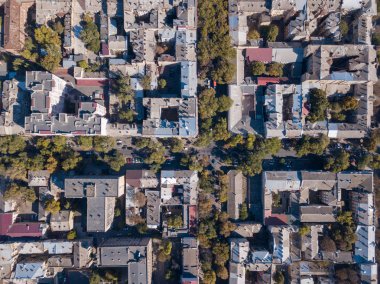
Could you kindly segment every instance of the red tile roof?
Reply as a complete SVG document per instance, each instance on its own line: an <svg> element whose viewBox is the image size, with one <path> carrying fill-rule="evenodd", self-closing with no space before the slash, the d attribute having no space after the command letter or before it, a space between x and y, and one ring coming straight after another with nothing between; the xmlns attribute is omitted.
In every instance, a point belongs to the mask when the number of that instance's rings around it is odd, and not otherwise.
<svg viewBox="0 0 380 284"><path fill-rule="evenodd" d="M269 84L277 84L284 81L287 81L287 78L271 77L258 77L257 80L257 85L261 86L265 86Z"/></svg>
<svg viewBox="0 0 380 284"><path fill-rule="evenodd" d="M40 237L42 236L41 223L37 222L23 222L19 223L14 223L9 229L7 233L8 236L13 237Z"/></svg>
<svg viewBox="0 0 380 284"><path fill-rule="evenodd" d="M271 62L272 62L272 48L248 48L247 50L246 48L246 53L245 58L250 62L257 61L266 63Z"/></svg>
<svg viewBox="0 0 380 284"><path fill-rule="evenodd" d="M104 86L108 85L108 79L76 79L76 85L79 86L86 86L93 87Z"/></svg>
<svg viewBox="0 0 380 284"><path fill-rule="evenodd" d="M188 207L189 223L190 227L195 227L196 225L196 221L197 209L195 205L192 205Z"/></svg>
<svg viewBox="0 0 380 284"><path fill-rule="evenodd" d="M142 170L127 170L125 175L126 181L129 185L136 188L141 186L141 185L140 178L141 180L143 173L142 175Z"/></svg>
<svg viewBox="0 0 380 284"><path fill-rule="evenodd" d="M12 225L13 221L13 214L11 213L1 213L0 216L0 235L6 235L6 234L8 231L10 226Z"/></svg>
<svg viewBox="0 0 380 284"><path fill-rule="evenodd" d="M268 226L273 225L285 225L289 224L289 216L285 214L272 214L270 217L266 217L265 220L264 224Z"/></svg>

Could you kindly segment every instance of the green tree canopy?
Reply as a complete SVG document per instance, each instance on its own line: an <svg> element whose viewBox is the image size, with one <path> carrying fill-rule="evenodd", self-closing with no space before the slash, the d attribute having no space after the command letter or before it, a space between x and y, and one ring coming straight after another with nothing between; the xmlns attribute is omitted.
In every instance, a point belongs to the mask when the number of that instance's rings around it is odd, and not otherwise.
<svg viewBox="0 0 380 284"><path fill-rule="evenodd" d="M252 75L255 76L260 76L266 73L266 67L264 63L259 61L254 61L251 66L252 70Z"/></svg>
<svg viewBox="0 0 380 284"><path fill-rule="evenodd" d="M340 150L327 157L324 167L325 170L328 170L334 172L338 172L346 170L350 165L350 160L349 162L350 154L343 150Z"/></svg>
<svg viewBox="0 0 380 284"><path fill-rule="evenodd" d="M62 162L61 165L63 170L66 171L72 170L76 168L79 162L82 161L82 158L79 153L73 151L69 151L64 157Z"/></svg>
<svg viewBox="0 0 380 284"><path fill-rule="evenodd" d="M55 200L54 198L47 200L44 205L46 211L51 213L54 214L58 213L61 209L60 202L59 200Z"/></svg>
<svg viewBox="0 0 380 284"><path fill-rule="evenodd" d="M329 105L328 101L326 97L326 92L322 90L318 89L311 89L309 93L309 97L310 111L306 119L312 123L314 123L318 121L322 121L326 119L326 111Z"/></svg>
<svg viewBox="0 0 380 284"><path fill-rule="evenodd" d="M278 77L282 77L283 75L283 71L284 65L281 63L276 62L272 62L267 66L266 73L269 76Z"/></svg>
<svg viewBox="0 0 380 284"><path fill-rule="evenodd" d="M121 168L121 167L125 165L125 157L118 151L112 151L112 152L105 154L104 159L105 162L109 165L111 169L118 172Z"/></svg>
<svg viewBox="0 0 380 284"><path fill-rule="evenodd" d="M21 152L25 150L26 144L25 140L22 136L12 135L8 135L6 136L0 136L0 153L3 154L13 154Z"/></svg>
<svg viewBox="0 0 380 284"><path fill-rule="evenodd" d="M317 137L310 136L308 135L304 135L297 144L296 147L297 156L301 157L304 156L311 154L320 155L322 155L325 150L329 144L329 139L326 135L322 134Z"/></svg>
<svg viewBox="0 0 380 284"><path fill-rule="evenodd" d="M270 42L275 42L277 38L279 33L279 29L277 25L270 25L267 36L267 41Z"/></svg>
<svg viewBox="0 0 380 284"><path fill-rule="evenodd" d="M34 190L33 189L18 185L14 183L7 187L7 188L4 193L4 200L9 201L7 200L12 200L18 202L34 202L37 198Z"/></svg>
<svg viewBox="0 0 380 284"><path fill-rule="evenodd" d="M247 34L247 39L250 40L256 40L260 39L260 34L256 29L252 28L250 28L248 33Z"/></svg>
<svg viewBox="0 0 380 284"><path fill-rule="evenodd" d="M213 131L213 137L215 141L225 141L230 138L230 133L228 130L227 120L224 118L220 118L214 126Z"/></svg>
<svg viewBox="0 0 380 284"><path fill-rule="evenodd" d="M80 34L80 39L84 42L87 49L93 51L94 53L98 53L100 49L100 34L97 26L94 22L92 18L89 14L85 14L83 17L83 29Z"/></svg>

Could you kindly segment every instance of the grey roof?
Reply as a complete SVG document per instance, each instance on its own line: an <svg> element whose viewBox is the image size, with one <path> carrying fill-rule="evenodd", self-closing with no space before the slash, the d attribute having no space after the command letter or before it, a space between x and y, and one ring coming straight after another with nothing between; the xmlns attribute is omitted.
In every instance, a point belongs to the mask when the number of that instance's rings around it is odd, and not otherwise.
<svg viewBox="0 0 380 284"><path fill-rule="evenodd" d="M64 187L65 193L65 197L70 198L95 197L117 197L121 195L124 188L124 176L74 176L72 177L66 177Z"/></svg>
<svg viewBox="0 0 380 284"><path fill-rule="evenodd" d="M147 190L146 189L145 194L147 198L147 215L146 219L148 228L150 226L155 227L159 226L161 221L160 210L161 199L160 198L160 191Z"/></svg>
<svg viewBox="0 0 380 284"><path fill-rule="evenodd" d="M300 218L301 222L322 223L336 222L336 212L334 208L335 207L329 206L313 205L309 205L307 206L300 206Z"/></svg>
<svg viewBox="0 0 380 284"><path fill-rule="evenodd" d="M246 180L243 175L241 171L231 170L227 174L229 181L229 185L227 205L227 211L230 218L235 219L239 219L239 214L241 205L245 202L246 194Z"/></svg>
<svg viewBox="0 0 380 284"><path fill-rule="evenodd" d="M182 238L182 281L198 280L199 266L199 256L197 239L193 237L185 237L187 238Z"/></svg>
<svg viewBox="0 0 380 284"><path fill-rule="evenodd" d="M45 187L49 186L50 174L50 172L46 170L40 170L38 171L28 171L28 185L31 186Z"/></svg>
<svg viewBox="0 0 380 284"><path fill-rule="evenodd" d="M151 271L152 259L152 242L150 238L112 238L104 241L99 248L99 265L107 267L128 267L128 283L140 283L147 284L151 283L151 277L152 269Z"/></svg>

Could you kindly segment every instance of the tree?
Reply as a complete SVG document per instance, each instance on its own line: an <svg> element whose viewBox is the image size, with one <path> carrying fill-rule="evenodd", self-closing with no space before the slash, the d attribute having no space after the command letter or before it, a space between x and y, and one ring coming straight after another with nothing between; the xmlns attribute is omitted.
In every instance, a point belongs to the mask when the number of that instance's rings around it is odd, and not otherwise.
<svg viewBox="0 0 380 284"><path fill-rule="evenodd" d="M201 193L198 198L198 212L199 218L204 218L208 216L212 211L213 204L212 201L207 194Z"/></svg>
<svg viewBox="0 0 380 284"><path fill-rule="evenodd" d="M91 149L92 149L93 145L93 137L91 136L78 136L77 138L77 142L79 146L80 146L82 150L86 150L87 151Z"/></svg>
<svg viewBox="0 0 380 284"><path fill-rule="evenodd" d="M61 45L61 41L59 36L58 33L53 30L47 26L46 25L42 25L34 30L34 38L39 45L45 46L52 45L59 46Z"/></svg>
<svg viewBox="0 0 380 284"><path fill-rule="evenodd" d="M164 89L166 87L167 83L168 82L164 79L160 79L158 82L158 85L160 89Z"/></svg>
<svg viewBox="0 0 380 284"><path fill-rule="evenodd" d="M115 147L115 140L113 137L103 136L95 136L93 139L94 150L101 153L108 153L111 149Z"/></svg>
<svg viewBox="0 0 380 284"><path fill-rule="evenodd" d="M216 97L216 93L214 89L210 88L211 89L206 89L201 92L199 96L199 100L198 102L199 106L198 108L201 119L210 118L216 115L216 113L218 109L218 101Z"/></svg>
<svg viewBox="0 0 380 284"><path fill-rule="evenodd" d="M182 215L172 215L167 218L167 224L169 228L178 229L182 227L183 225L183 219Z"/></svg>
<svg viewBox="0 0 380 284"><path fill-rule="evenodd" d="M329 105L328 101L326 97L326 92L322 90L313 88L315 89L310 89L309 97L309 101L310 108L309 113L306 119L312 123L313 123L327 119L326 118L326 111Z"/></svg>
<svg viewBox="0 0 380 284"><path fill-rule="evenodd" d="M100 49L100 34L97 26L94 22L92 18L89 14L85 14L83 17L83 29L80 34L80 39L84 42L87 49L90 50L95 53L98 53Z"/></svg>
<svg viewBox="0 0 380 284"><path fill-rule="evenodd" d="M46 160L45 166L46 170L47 170L51 173L55 172L56 168L57 170L58 165L58 161L55 157L51 156Z"/></svg>
<svg viewBox="0 0 380 284"><path fill-rule="evenodd" d="M283 67L284 67L282 63L275 62L271 62L267 67L266 73L268 76L279 77L283 76Z"/></svg>
<svg viewBox="0 0 380 284"><path fill-rule="evenodd" d="M65 237L69 240L75 240L73 239L77 238L77 234L75 230L72 230L67 233L67 237Z"/></svg>
<svg viewBox="0 0 380 284"><path fill-rule="evenodd" d="M357 238L356 233L356 225L353 219L351 211L344 211L339 213L337 218L337 222L332 225L331 234L332 237L338 247L339 250L347 251L351 250Z"/></svg>
<svg viewBox="0 0 380 284"><path fill-rule="evenodd" d="M172 244L170 241L163 241L160 245L158 251L158 261L163 262L164 262L170 259L171 258Z"/></svg>
<svg viewBox="0 0 380 284"><path fill-rule="evenodd" d="M215 264L220 265L224 265L229 259L229 247L228 243L218 241L218 242L215 243L212 249L212 253L214 254L214 260Z"/></svg>
<svg viewBox="0 0 380 284"><path fill-rule="evenodd" d="M229 183L228 176L224 174L220 175L219 176L220 185L219 183L220 189L217 195L218 198L220 203L222 203L227 202L228 198Z"/></svg>
<svg viewBox="0 0 380 284"><path fill-rule="evenodd" d="M379 145L380 137L380 132L377 128L376 130L372 130L368 138L367 136L364 140L363 146L369 151L375 151L377 148L378 143Z"/></svg>
<svg viewBox="0 0 380 284"><path fill-rule="evenodd" d="M80 161L82 160L82 158L79 153L72 151L68 152L67 153L64 157L64 159L61 164L63 170L66 171L75 169Z"/></svg>
<svg viewBox="0 0 380 284"><path fill-rule="evenodd" d="M329 139L326 135L322 134L317 137L314 137L307 135L302 136L301 140L298 142L295 149L297 153L297 156L300 157L305 156L311 154L318 155L322 155L325 150L329 144Z"/></svg>
<svg viewBox="0 0 380 284"><path fill-rule="evenodd" d="M61 40L59 35L57 32L45 25L42 25L34 30L34 39L38 45L39 55L43 57L39 58L37 54L34 59L38 60L42 67L47 70L51 71L58 67L62 58L61 45ZM30 45L29 48L34 48L34 46Z"/></svg>
<svg viewBox="0 0 380 284"><path fill-rule="evenodd" d="M219 234L225 237L226 238L230 236L231 232L235 230L236 229L236 225L227 219L229 219L228 213L224 212L221 212L219 215L218 219L219 223Z"/></svg>
<svg viewBox="0 0 380 284"><path fill-rule="evenodd" d="M46 211L51 213L54 214L58 213L61 209L60 202L59 200L55 200L54 198L47 200L44 205L44 207Z"/></svg>
<svg viewBox="0 0 380 284"><path fill-rule="evenodd" d="M320 243L321 250L329 252L336 252L336 245L334 241L328 236L324 235Z"/></svg>
<svg viewBox="0 0 380 284"><path fill-rule="evenodd" d="M259 61L256 61L252 62L252 75L255 76L259 76L263 75L266 71L266 67L264 63Z"/></svg>
<svg viewBox="0 0 380 284"><path fill-rule="evenodd" d="M24 203L27 202L34 202L37 198L34 190L33 189L18 185L14 183L7 187L7 188L4 193L4 200L9 201L7 200L19 201Z"/></svg>
<svg viewBox="0 0 380 284"><path fill-rule="evenodd" d="M224 146L225 149L233 148L236 147L236 146L244 143L244 138L241 134L237 134L239 135L232 136L229 138Z"/></svg>
<svg viewBox="0 0 380 284"><path fill-rule="evenodd" d="M181 166L186 167L190 170L195 171L201 172L203 169L203 167L196 155L190 155L186 154L181 158L180 163Z"/></svg>
<svg viewBox="0 0 380 284"><path fill-rule="evenodd" d="M144 90L150 90L151 88L151 77L147 75L146 75L142 77L140 82Z"/></svg>
<svg viewBox="0 0 380 284"><path fill-rule="evenodd" d="M224 118L220 118L216 124L214 125L213 132L213 137L215 141L222 141L220 140L226 141L230 136L230 132L228 131L227 120Z"/></svg>
<svg viewBox="0 0 380 284"><path fill-rule="evenodd" d="M202 283L205 284L215 284L216 282L216 275L214 271L212 270L206 270L208 271L204 271L203 278L203 279Z"/></svg>
<svg viewBox="0 0 380 284"><path fill-rule="evenodd" d="M238 169L242 171L244 175L251 176L261 173L262 169L262 158L259 154L253 153L250 152L245 155L241 157L241 160L239 164Z"/></svg>
<svg viewBox="0 0 380 284"><path fill-rule="evenodd" d="M110 152L110 154L106 154L104 158L104 161L109 165L111 169L117 172L121 169L121 167L125 165L125 157L118 151L112 151L114 152Z"/></svg>
<svg viewBox="0 0 380 284"><path fill-rule="evenodd" d="M357 99L353 96L347 96L342 100L341 105L342 110L346 111L350 110L354 110L358 109L359 105L359 100Z"/></svg>
<svg viewBox="0 0 380 284"><path fill-rule="evenodd" d="M275 273L273 278L276 284L284 284L285 282L285 278L282 272L277 270Z"/></svg>
<svg viewBox="0 0 380 284"><path fill-rule="evenodd" d="M233 65L229 62L232 60L228 59L218 59L216 64L216 68L211 72L211 77L213 80L218 82L218 84L228 84L232 82L235 74L236 72L236 65Z"/></svg>
<svg viewBox="0 0 380 284"><path fill-rule="evenodd" d="M245 146L247 150L253 150L255 141L256 140L256 136L253 134L248 134L248 135L246 139Z"/></svg>
<svg viewBox="0 0 380 284"><path fill-rule="evenodd" d="M228 279L229 277L228 271L226 267L224 266L222 266L218 265L216 271L216 273L217 277L218 277L224 280Z"/></svg>
<svg viewBox="0 0 380 284"><path fill-rule="evenodd" d="M269 30L267 36L267 40L268 42L272 42L276 41L277 38L279 33L279 29L277 25L270 25Z"/></svg>
<svg viewBox="0 0 380 284"><path fill-rule="evenodd" d="M77 65L85 70L87 70L89 67L88 61L86 60L81 60L77 62Z"/></svg>
<svg viewBox="0 0 380 284"><path fill-rule="evenodd" d="M232 105L233 102L232 99L228 96L223 95L218 98L218 107L217 111L220 112L225 112L229 110Z"/></svg>
<svg viewBox="0 0 380 284"><path fill-rule="evenodd" d="M339 26L341 33L342 36L344 37L348 34L349 30L349 28L348 24L345 20L341 20Z"/></svg>
<svg viewBox="0 0 380 284"><path fill-rule="evenodd" d="M63 150L65 150L67 142L67 138L64 136L54 136L52 139L52 152L57 153L62 153Z"/></svg>
<svg viewBox="0 0 380 284"><path fill-rule="evenodd" d="M252 28L250 28L248 33L247 34L247 39L250 40L256 40L260 39L260 34L256 29Z"/></svg>
<svg viewBox="0 0 380 284"><path fill-rule="evenodd" d="M169 141L172 153L178 153L182 152L184 148L184 144L182 140L183 139L177 138L171 138Z"/></svg>
<svg viewBox="0 0 380 284"><path fill-rule="evenodd" d="M243 221L247 219L248 217L248 211L247 204L244 202L241 206L239 214L241 220L243 220Z"/></svg>
<svg viewBox="0 0 380 284"><path fill-rule="evenodd" d="M336 151L334 154L327 157L324 167L325 170L328 170L336 173L342 171L346 170L350 165L350 160L349 162L350 154L345 151L341 149L341 150Z"/></svg>
<svg viewBox="0 0 380 284"><path fill-rule="evenodd" d="M311 226L302 226L301 228L300 226L299 233L301 236L305 236L309 234L311 230L310 227Z"/></svg>
<svg viewBox="0 0 380 284"><path fill-rule="evenodd" d="M0 136L0 153L3 154L10 154L10 155L24 151L26 146L26 143L22 136L10 135L8 136Z"/></svg>
<svg viewBox="0 0 380 284"><path fill-rule="evenodd" d="M60 64L62 58L62 54L59 46L49 45L44 48L44 49L47 53L40 61L41 66L45 69L49 71L52 71L56 69Z"/></svg>

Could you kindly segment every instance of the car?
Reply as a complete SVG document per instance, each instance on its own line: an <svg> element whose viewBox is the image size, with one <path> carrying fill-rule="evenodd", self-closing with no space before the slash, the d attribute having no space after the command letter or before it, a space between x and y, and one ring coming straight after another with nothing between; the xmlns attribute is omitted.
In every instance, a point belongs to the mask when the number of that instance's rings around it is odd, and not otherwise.
<svg viewBox="0 0 380 284"><path fill-rule="evenodd" d="M116 143L119 145L123 143L121 140L117 140Z"/></svg>
<svg viewBox="0 0 380 284"><path fill-rule="evenodd" d="M133 162L132 159L133 158L127 158L126 160L128 164L129 162L129 164Z"/></svg>

